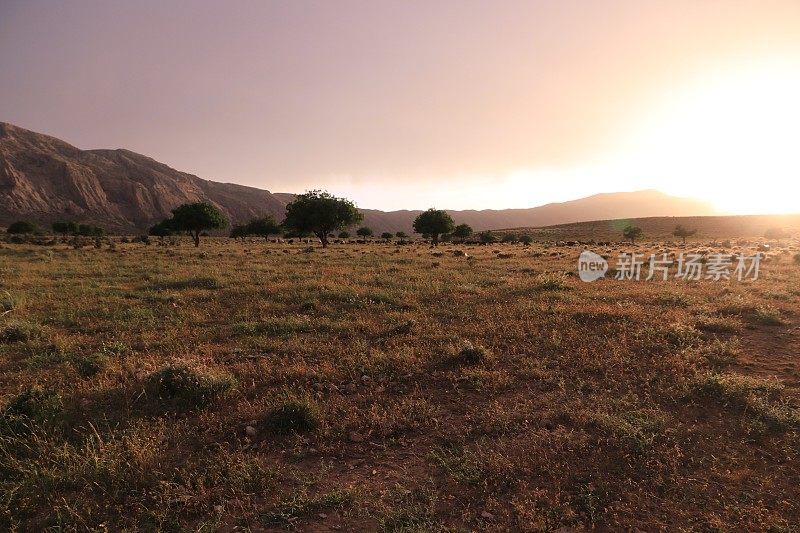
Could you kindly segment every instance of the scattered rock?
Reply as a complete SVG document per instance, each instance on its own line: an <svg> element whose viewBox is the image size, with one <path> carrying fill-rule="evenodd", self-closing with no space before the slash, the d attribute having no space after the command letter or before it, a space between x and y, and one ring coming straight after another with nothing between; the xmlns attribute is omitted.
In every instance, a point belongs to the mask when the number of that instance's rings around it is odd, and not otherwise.
<svg viewBox="0 0 800 533"><path fill-rule="evenodd" d="M258 432L256 428L252 426L249 425L245 427L245 433L248 437L252 438L256 436Z"/></svg>

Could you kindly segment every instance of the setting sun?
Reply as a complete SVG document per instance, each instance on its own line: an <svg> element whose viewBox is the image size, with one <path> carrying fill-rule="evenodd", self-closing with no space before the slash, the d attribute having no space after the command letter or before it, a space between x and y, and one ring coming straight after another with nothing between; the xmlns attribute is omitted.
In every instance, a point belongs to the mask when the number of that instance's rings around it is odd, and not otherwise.
<svg viewBox="0 0 800 533"><path fill-rule="evenodd" d="M747 61L723 71L711 72L686 84L670 88L662 104L639 118L639 125L627 139L629 151L621 158L621 165L629 171L649 172L658 179L658 188L671 193L708 199L721 211L737 213L785 213L797 211L800 186L800 61L777 60L751 64Z"/></svg>

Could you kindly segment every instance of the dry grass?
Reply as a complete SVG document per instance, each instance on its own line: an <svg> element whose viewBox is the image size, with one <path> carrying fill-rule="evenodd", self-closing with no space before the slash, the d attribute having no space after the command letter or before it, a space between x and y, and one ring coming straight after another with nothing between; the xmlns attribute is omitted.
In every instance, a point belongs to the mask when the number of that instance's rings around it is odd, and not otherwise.
<svg viewBox="0 0 800 533"><path fill-rule="evenodd" d="M544 245L441 246L432 265L430 249L421 245L368 244L336 245L306 253L307 244L286 245L206 239L197 251L187 241L169 245L117 242L113 248L5 244L0 251L0 529L259 530L272 528L404 531L602 529L681 530L790 529L800 521L796 475L800 432L795 375L797 348L798 267L788 254L770 256L757 283L580 281L574 274L581 247ZM625 247L611 245L597 251L613 257Z"/></svg>

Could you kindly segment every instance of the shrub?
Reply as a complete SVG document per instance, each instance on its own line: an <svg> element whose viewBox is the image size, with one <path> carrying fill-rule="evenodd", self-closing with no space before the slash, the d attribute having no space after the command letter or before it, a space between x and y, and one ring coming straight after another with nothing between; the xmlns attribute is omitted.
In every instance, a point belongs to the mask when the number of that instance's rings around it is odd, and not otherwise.
<svg viewBox="0 0 800 533"><path fill-rule="evenodd" d="M318 408L312 401L306 398L298 398L294 399L289 399L273 407L267 414L264 419L264 424L267 429L277 434L284 434L310 432L316 430L319 425L320 419Z"/></svg>
<svg viewBox="0 0 800 533"><path fill-rule="evenodd" d="M148 384L149 391L159 399L173 402L180 408L201 408L209 405L219 398L228 394L236 387L237 383L234 377L226 373L191 368L185 364L177 364L164 367L150 376Z"/></svg>
<svg viewBox="0 0 800 533"><path fill-rule="evenodd" d="M793 260L795 264L800 265L800 253L796 253L793 257Z"/></svg>

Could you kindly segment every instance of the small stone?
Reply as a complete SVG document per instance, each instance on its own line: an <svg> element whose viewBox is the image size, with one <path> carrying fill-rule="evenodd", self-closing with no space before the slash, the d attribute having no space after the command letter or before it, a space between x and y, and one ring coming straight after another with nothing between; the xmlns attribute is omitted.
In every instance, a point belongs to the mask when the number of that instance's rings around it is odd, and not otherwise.
<svg viewBox="0 0 800 533"><path fill-rule="evenodd" d="M363 435L356 431L351 431L348 436L350 441L353 442L362 442L366 439Z"/></svg>
<svg viewBox="0 0 800 533"><path fill-rule="evenodd" d="M252 437L251 438L256 436L258 432L256 428L252 426L248 425L245 429L245 433L248 437Z"/></svg>
<svg viewBox="0 0 800 533"><path fill-rule="evenodd" d="M214 507L214 511L219 514L223 512L223 506L221 505L215 505Z"/></svg>
<svg viewBox="0 0 800 533"><path fill-rule="evenodd" d="M323 513L319 513L318 516L319 518L324 520L325 519L327 518L327 514Z"/></svg>
<svg viewBox="0 0 800 533"><path fill-rule="evenodd" d="M489 511L482 511L481 514L481 518L485 519L490 520L494 518L494 516L493 514L488 512Z"/></svg>

